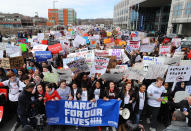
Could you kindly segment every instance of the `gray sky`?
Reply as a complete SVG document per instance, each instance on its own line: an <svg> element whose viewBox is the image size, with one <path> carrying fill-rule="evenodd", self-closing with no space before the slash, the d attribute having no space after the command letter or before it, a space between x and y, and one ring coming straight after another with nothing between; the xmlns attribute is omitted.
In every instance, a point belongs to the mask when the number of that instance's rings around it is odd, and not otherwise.
<svg viewBox="0 0 191 131"><path fill-rule="evenodd" d="M112 18L113 16L114 3L115 5L119 0L56 0L59 2L56 2L56 8L73 8L76 10L78 19L79 18ZM49 8L53 8L53 0L0 0L0 12L5 13L19 13L30 16L34 16L36 11L37 13L38 11L39 16L48 18L48 10Z"/></svg>

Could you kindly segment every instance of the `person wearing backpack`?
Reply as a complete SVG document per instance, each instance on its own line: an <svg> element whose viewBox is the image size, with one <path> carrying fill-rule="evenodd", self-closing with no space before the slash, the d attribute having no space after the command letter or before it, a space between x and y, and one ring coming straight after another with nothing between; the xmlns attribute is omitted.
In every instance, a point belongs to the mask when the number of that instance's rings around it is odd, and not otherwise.
<svg viewBox="0 0 191 131"><path fill-rule="evenodd" d="M1 82L0 83L0 87L8 87L9 93L8 92L9 104L9 108L10 110L9 109L10 114L14 114L14 116L17 112L18 100L18 98L21 92L25 86L25 84L18 79L20 78L17 78L15 73L11 72L9 72L8 71L7 76L9 79L5 81ZM17 127L19 124L19 119L17 116L17 121L14 126Z"/></svg>

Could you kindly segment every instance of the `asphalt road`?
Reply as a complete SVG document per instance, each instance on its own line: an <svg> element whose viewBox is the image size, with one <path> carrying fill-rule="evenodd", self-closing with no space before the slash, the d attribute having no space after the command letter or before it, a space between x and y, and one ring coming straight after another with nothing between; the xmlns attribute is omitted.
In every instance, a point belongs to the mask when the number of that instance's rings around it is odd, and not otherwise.
<svg viewBox="0 0 191 131"><path fill-rule="evenodd" d="M69 126L55 126L51 127L47 127L49 128L46 127L43 131L98 131L98 128L96 127L86 128L78 127L78 129L75 128L77 127ZM0 131L11 131L11 130L14 125L16 121L16 116L10 116L10 118L8 118L8 119L2 127L0 127ZM164 128L165 127L161 124L158 124L158 130L156 131L162 131ZM145 130L145 131L149 131L149 126L148 124L144 124ZM20 127L15 131L22 131L21 127ZM106 131L106 128L104 127L102 127L102 131ZM111 128L110 131L112 131ZM145 123L144 121L143 123Z"/></svg>

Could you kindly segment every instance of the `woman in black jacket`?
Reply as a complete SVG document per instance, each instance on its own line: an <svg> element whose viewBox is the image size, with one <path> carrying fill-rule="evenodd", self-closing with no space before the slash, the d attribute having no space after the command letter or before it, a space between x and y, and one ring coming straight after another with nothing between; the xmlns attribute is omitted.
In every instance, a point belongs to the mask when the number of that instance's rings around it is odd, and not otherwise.
<svg viewBox="0 0 191 131"><path fill-rule="evenodd" d="M119 92L117 88L118 87L116 87L114 82L109 82L109 87L107 88L106 89L104 93L104 100L115 99L116 99L120 100L119 93Z"/></svg>
<svg viewBox="0 0 191 131"><path fill-rule="evenodd" d="M132 117L132 103L133 103L135 99L133 95L132 85L131 83L127 83L124 88L120 94L120 96L122 101L121 105L121 109L122 109L126 108L129 109L130 113L130 118L129 118L131 121ZM125 124L127 120L123 119L123 118L120 114L119 119L119 131L126 131Z"/></svg>
<svg viewBox="0 0 191 131"><path fill-rule="evenodd" d="M92 97L96 100L101 99L103 99L104 95L104 91L103 87L102 87L100 82L98 81L96 81L95 86L95 88L94 86L92 93L93 91L93 96L95 97Z"/></svg>

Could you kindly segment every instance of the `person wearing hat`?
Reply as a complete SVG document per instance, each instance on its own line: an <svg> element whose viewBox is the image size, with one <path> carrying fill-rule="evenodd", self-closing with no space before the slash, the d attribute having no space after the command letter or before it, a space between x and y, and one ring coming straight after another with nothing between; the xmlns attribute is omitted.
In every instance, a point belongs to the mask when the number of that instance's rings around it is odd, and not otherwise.
<svg viewBox="0 0 191 131"><path fill-rule="evenodd" d="M28 120L29 118L33 116L34 112L34 110L33 112L35 100L33 95L32 94L33 89L34 91L35 84L33 83L29 83L24 89L19 96L18 101L18 105L17 112L23 128L25 125L29 125L31 124Z"/></svg>

